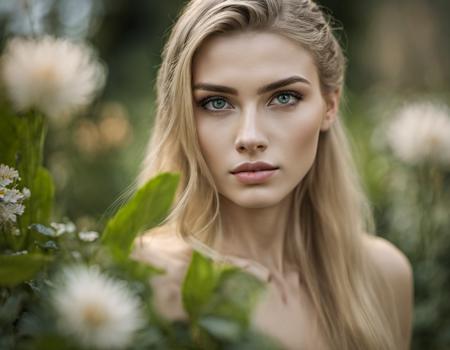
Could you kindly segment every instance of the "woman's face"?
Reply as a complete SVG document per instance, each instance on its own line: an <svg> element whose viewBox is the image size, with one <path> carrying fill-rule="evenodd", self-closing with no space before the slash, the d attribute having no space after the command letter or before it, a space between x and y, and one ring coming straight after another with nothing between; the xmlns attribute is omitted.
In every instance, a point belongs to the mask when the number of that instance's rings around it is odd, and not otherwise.
<svg viewBox="0 0 450 350"><path fill-rule="evenodd" d="M315 158L320 130L327 130L335 118L339 95L335 93L325 100L321 94L317 69L310 53L294 42L277 34L266 32L247 32L209 38L198 50L193 61L193 81L194 111L201 150L221 195L233 203L246 208L262 208L276 205L288 197L310 169Z"/></svg>

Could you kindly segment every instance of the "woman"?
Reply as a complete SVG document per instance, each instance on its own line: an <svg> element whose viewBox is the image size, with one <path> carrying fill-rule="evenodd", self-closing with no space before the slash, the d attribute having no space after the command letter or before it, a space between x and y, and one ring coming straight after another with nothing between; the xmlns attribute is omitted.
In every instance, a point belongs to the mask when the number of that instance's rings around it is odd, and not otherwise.
<svg viewBox="0 0 450 350"><path fill-rule="evenodd" d="M164 50L157 81L157 107L155 125L140 179L142 183L159 172L167 171L181 173L181 182L173 210L167 222L158 231L147 234L136 244L135 257L166 268L167 274L154 280L159 308L169 318L185 318L180 299L180 288L193 248L217 260L224 260L242 267L267 281L268 292L253 315L254 326L276 338L288 349L405 349L409 348L412 307L412 276L410 264L404 255L390 243L374 236L369 206L360 187L338 111L344 80L345 59L328 21L317 5L309 0L193 0L187 5L172 31Z"/></svg>

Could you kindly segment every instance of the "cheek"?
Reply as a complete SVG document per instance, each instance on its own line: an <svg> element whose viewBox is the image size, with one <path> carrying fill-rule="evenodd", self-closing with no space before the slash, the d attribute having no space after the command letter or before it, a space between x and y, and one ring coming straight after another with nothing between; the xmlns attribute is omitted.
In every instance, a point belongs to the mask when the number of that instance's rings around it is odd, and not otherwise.
<svg viewBox="0 0 450 350"><path fill-rule="evenodd" d="M290 150L288 153L290 156L289 162L293 164L302 164L303 167L297 167L304 170L304 165L310 167L314 161L317 150L318 140L320 132L320 118L317 118L306 123L300 123L293 125L290 131L287 144Z"/></svg>
<svg viewBox="0 0 450 350"><path fill-rule="evenodd" d="M303 127L298 129L295 135L295 140L292 141L298 151L309 151L315 149L317 145L318 136L320 131L319 127L315 125L307 125L307 128Z"/></svg>
<svg viewBox="0 0 450 350"><path fill-rule="evenodd" d="M197 122L197 128L198 140L201 152L211 172L215 173L217 166L220 161L220 156L224 154L224 147L220 132L217 132L218 128L213 125L206 120L199 119Z"/></svg>

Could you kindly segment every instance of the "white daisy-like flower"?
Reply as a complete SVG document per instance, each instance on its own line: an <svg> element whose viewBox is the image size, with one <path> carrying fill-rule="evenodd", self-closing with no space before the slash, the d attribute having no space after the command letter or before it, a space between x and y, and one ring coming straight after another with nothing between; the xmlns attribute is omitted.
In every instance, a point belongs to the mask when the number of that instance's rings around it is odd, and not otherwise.
<svg viewBox="0 0 450 350"><path fill-rule="evenodd" d="M52 296L52 302L59 320L58 321L62 332L71 336L83 346L101 349L117 349L126 347L130 343L135 332L142 326L143 322L140 312L140 304L138 298L127 289L126 285L103 274L96 267L74 266L63 270L60 280Z"/></svg>
<svg viewBox="0 0 450 350"><path fill-rule="evenodd" d="M16 223L18 215L22 215L24 211L25 207L21 204L5 203L0 202L0 226L1 224L10 223Z"/></svg>
<svg viewBox="0 0 450 350"><path fill-rule="evenodd" d="M450 166L450 115L449 108L444 105L440 105L429 102L419 102L407 105L399 110L395 118L388 127L387 132L387 141L394 154L400 159L406 163L416 165L426 162L431 162L446 166Z"/></svg>
<svg viewBox="0 0 450 350"><path fill-rule="evenodd" d="M1 201L10 203L14 204L19 202L23 200L24 198L24 194L18 190L14 188L13 189L3 188L0 192L0 199Z"/></svg>
<svg viewBox="0 0 450 350"><path fill-rule="evenodd" d="M16 224L17 220L17 216L24 214L25 207L22 203L24 200L30 197L31 193L29 189L25 188L20 191L16 189L14 183L20 179L18 171L1 163L0 166L0 225ZM7 186L12 186L12 188L8 188Z"/></svg>
<svg viewBox="0 0 450 350"><path fill-rule="evenodd" d="M99 63L93 50L85 44L71 42L67 40L46 36L39 39L14 38L7 43L2 60L1 72L7 92L17 111L25 111L34 108L57 120L65 119L73 113L89 104L97 93L103 86L105 81L106 71L103 65Z"/></svg>
<svg viewBox="0 0 450 350"><path fill-rule="evenodd" d="M20 178L17 170L6 165L2 164L0 164L0 187L5 187L17 180L20 180Z"/></svg>

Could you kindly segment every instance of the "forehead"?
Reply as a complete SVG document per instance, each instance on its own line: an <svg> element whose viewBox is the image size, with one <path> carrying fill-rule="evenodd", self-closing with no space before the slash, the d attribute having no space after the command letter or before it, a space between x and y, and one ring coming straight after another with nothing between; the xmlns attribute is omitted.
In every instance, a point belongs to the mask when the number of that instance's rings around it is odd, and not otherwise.
<svg viewBox="0 0 450 350"><path fill-rule="evenodd" d="M231 34L212 36L205 41L196 52L192 66L193 82L201 82L215 80L222 82L245 78L249 79L254 78L260 80L279 78L284 78L296 74L301 75L307 79L313 84L318 84L318 74L312 55L299 44L290 39L275 33L267 32L240 32Z"/></svg>

